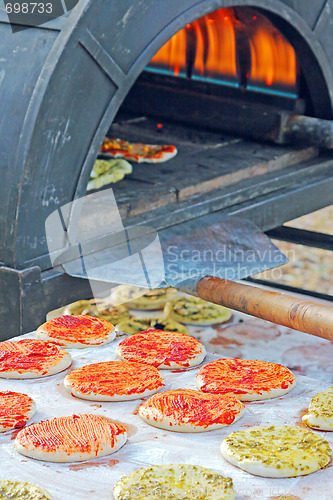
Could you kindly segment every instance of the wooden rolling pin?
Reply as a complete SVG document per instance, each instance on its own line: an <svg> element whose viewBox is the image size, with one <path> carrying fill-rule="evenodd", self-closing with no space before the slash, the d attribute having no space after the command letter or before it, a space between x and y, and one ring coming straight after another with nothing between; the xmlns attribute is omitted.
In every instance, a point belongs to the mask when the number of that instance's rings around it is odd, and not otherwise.
<svg viewBox="0 0 333 500"><path fill-rule="evenodd" d="M333 308L329 306L323 305L300 299L294 297L244 284L208 276L201 279L197 285L197 295L203 299L260 318L297 330L304 332L333 341Z"/></svg>

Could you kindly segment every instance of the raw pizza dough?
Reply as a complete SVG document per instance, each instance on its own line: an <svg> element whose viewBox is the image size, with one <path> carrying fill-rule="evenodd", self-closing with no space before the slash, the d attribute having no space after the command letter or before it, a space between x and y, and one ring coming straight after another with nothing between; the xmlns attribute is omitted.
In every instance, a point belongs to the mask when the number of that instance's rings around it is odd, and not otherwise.
<svg viewBox="0 0 333 500"><path fill-rule="evenodd" d="M130 335L136 334L151 329L156 330L171 331L180 333L185 334L189 334L188 329L183 325L172 320L168 318L138 317L126 319L116 324L116 328L117 332L123 332Z"/></svg>
<svg viewBox="0 0 333 500"><path fill-rule="evenodd" d="M309 406L308 413L302 417L303 422L310 427L315 429L329 431L333 431L333 387L331 387L317 394L313 397Z"/></svg>
<svg viewBox="0 0 333 500"><path fill-rule="evenodd" d="M25 482L14 481L6 480L0 480L0 499L5 500L53 500L53 498L44 488Z"/></svg>
<svg viewBox="0 0 333 500"><path fill-rule="evenodd" d="M176 321L187 324L203 325L209 325L228 321L232 315L232 311L225 307L209 302L197 297L180 297L169 301L164 308L165 317L166 316Z"/></svg>
<svg viewBox="0 0 333 500"><path fill-rule="evenodd" d="M171 145L155 145L140 143L132 143L118 138L112 139L106 137L104 140L100 150L102 154L116 158L124 158L129 161L151 163L160 163L169 160L177 154L177 150L175 146Z"/></svg>
<svg viewBox="0 0 333 500"><path fill-rule="evenodd" d="M44 377L58 373L69 367L72 361L70 354L56 345L52 342L47 342L42 340L28 339L24 339L17 341L6 341L0 343L0 378L18 379L35 378Z"/></svg>
<svg viewBox="0 0 333 500"><path fill-rule="evenodd" d="M169 464L165 465L156 465L142 468L123 477L115 486L113 492L115 500L159 500L163 499L174 500L188 500L192 499L219 500L235 500L235 495L232 479L225 477L213 470L196 465L180 464Z"/></svg>
<svg viewBox="0 0 333 500"><path fill-rule="evenodd" d="M105 456L113 453L126 443L127 438L127 434L124 427L102 416L89 414L75 415L65 417L60 417L33 424L21 430L17 435L15 441L15 448L21 454L34 459L60 463L71 462L79 462Z"/></svg>
<svg viewBox="0 0 333 500"><path fill-rule="evenodd" d="M25 394L11 391L2 391L0 394L0 433L10 430L24 427L27 422L34 414L36 410L36 405L33 399Z"/></svg>
<svg viewBox="0 0 333 500"><path fill-rule="evenodd" d="M126 306L120 305L116 307L110 306L110 304L102 299L91 299L87 300L81 300L68 305L64 310L64 315L84 315L95 316L103 319L110 322L113 325L130 318L130 314Z"/></svg>
<svg viewBox="0 0 333 500"><path fill-rule="evenodd" d="M50 320L38 327L36 333L38 338L55 342L58 344L67 348L86 348L109 343L114 340L116 334L113 325L106 320L92 316L84 315L64 315Z"/></svg>
<svg viewBox="0 0 333 500"><path fill-rule="evenodd" d="M224 396L209 394L204 394L194 390L178 389L156 394L139 406L139 416L147 423L155 427L171 431L182 432L201 432L213 430L221 428L236 422L244 413L244 406L239 400L232 396Z"/></svg>
<svg viewBox="0 0 333 500"><path fill-rule="evenodd" d="M92 364L77 369L66 375L64 382L65 386L73 395L82 399L97 401L116 401L131 400L145 397L156 393L160 388L164 386L164 382L157 368L143 363L138 363L122 361L111 361Z"/></svg>
<svg viewBox="0 0 333 500"><path fill-rule="evenodd" d="M157 330L150 330L127 338L120 343L115 350L116 354L124 360L140 362L146 363L162 369L177 369L186 368L199 365L205 357L206 353L205 347L193 337L173 332Z"/></svg>
<svg viewBox="0 0 333 500"><path fill-rule="evenodd" d="M161 288L151 289L151 290L129 285L122 285L115 287L111 294L111 302L116 305L126 303L127 306L132 309L145 310L156 310L163 309L167 301L175 297L178 293L178 291L172 288Z"/></svg>
<svg viewBox="0 0 333 500"><path fill-rule="evenodd" d="M276 478L291 477L306 475L326 466L331 461L331 450L328 442L317 434L298 427L288 426L272 426L268 427L254 427L241 431L231 433L221 444L221 453L228 462L254 475Z"/></svg>
<svg viewBox="0 0 333 500"><path fill-rule="evenodd" d="M268 399L279 397L289 392L296 383L296 379L290 370L282 365L264 361L236 359L221 359L211 362L201 368L197 375L197 384L199 389L204 392L218 394L228 394L233 395L242 401L248 401Z"/></svg>

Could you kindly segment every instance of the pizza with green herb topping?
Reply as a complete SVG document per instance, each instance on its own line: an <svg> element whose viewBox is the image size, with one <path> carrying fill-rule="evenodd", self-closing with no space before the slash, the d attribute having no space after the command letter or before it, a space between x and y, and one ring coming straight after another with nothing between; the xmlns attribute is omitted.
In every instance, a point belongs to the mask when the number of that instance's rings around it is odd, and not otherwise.
<svg viewBox="0 0 333 500"><path fill-rule="evenodd" d="M139 317L133 318L123 320L116 325L116 330L131 335L140 333L151 329L156 330L171 331L180 333L185 334L189 333L187 328L183 325L168 318Z"/></svg>
<svg viewBox="0 0 333 500"><path fill-rule="evenodd" d="M310 427L316 429L320 430L333 431L333 387L331 387L317 394L312 398L307 414L302 417L303 422Z"/></svg>
<svg viewBox="0 0 333 500"><path fill-rule="evenodd" d="M232 311L225 307L211 303L197 297L181 297L170 301L166 305L164 309L165 316L166 316L178 322L188 324L207 325L225 322L229 320L232 315Z"/></svg>
<svg viewBox="0 0 333 500"><path fill-rule="evenodd" d="M210 500L235 500L235 495L232 479L225 477L214 470L195 465L183 464L169 464L165 465L157 465L141 468L121 478L115 486L113 492L115 500L159 500L163 499L174 500L197 500L201 499Z"/></svg>
<svg viewBox="0 0 333 500"><path fill-rule="evenodd" d="M331 459L331 450L328 442L320 436L310 431L298 427L288 426L272 426L266 427L254 427L232 433L222 442L221 453L228 462L254 475L277 478L302 476L309 474L327 466Z"/></svg>
<svg viewBox="0 0 333 500"><path fill-rule="evenodd" d="M155 310L162 309L169 300L176 297L178 293L174 288L156 288L151 290L129 285L120 285L113 290L111 296L111 302L115 304L120 304L125 303L129 308L141 310Z"/></svg>

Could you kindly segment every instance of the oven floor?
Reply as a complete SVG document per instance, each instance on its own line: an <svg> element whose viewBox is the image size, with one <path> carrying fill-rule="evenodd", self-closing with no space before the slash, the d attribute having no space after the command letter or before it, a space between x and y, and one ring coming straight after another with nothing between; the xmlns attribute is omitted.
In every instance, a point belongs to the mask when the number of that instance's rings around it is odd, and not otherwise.
<svg viewBox="0 0 333 500"><path fill-rule="evenodd" d="M132 217L171 204L176 204L193 197L235 184L241 181L272 172L306 161L317 156L318 152L317 148L306 146L284 146L262 143L225 135L221 133L209 131L170 122L163 122L161 128L157 128L158 120L142 116L118 115L108 133L109 138L115 137L133 142L141 142L153 144L171 144L177 147L178 153L174 158L164 163L156 164L133 164L133 173L127 176L121 182L107 186L113 188L122 217Z"/></svg>

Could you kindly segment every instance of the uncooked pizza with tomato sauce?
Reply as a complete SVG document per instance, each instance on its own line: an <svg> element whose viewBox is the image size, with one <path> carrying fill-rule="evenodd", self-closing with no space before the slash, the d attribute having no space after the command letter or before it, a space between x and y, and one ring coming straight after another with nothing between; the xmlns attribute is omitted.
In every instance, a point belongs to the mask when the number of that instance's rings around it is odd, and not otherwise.
<svg viewBox="0 0 333 500"><path fill-rule="evenodd" d="M38 338L55 342L60 345L69 348L84 348L106 344L114 340L116 334L113 326L110 322L98 317L86 315L64 315L50 320L38 327L36 334Z"/></svg>
<svg viewBox="0 0 333 500"><path fill-rule="evenodd" d="M129 361L141 362L150 364L161 369L176 369L187 368L198 365L202 362L206 355L206 351L204 345L193 337L176 332L156 330L148 330L125 339L116 348L116 354L124 360Z"/></svg>
<svg viewBox="0 0 333 500"><path fill-rule="evenodd" d="M238 399L233 396L227 396L211 394L205 394L198 391L186 389L176 389L156 394L139 406L139 415L145 422L155 427L161 428L166 430L180 432L203 432L218 429L236 422L244 413L244 406Z"/></svg>
<svg viewBox="0 0 333 500"><path fill-rule="evenodd" d="M92 414L82 414L63 417L58 417L33 424L21 430L17 435L14 443L17 451L23 455L34 459L55 462L78 462L108 455L116 451L125 444L127 437L126 429L121 425L103 416Z"/></svg>
<svg viewBox="0 0 333 500"><path fill-rule="evenodd" d="M7 391L0 391L0 433L3 432L14 429L18 429L24 427L27 422L34 414L36 409L36 405L33 399L27 395L22 393L7 390Z"/></svg>
<svg viewBox="0 0 333 500"><path fill-rule="evenodd" d="M240 400L245 401L269 399L282 396L288 392L294 387L296 380L292 372L286 367L282 365L270 362L255 360L231 359L230 358L213 361L203 366L199 371L197 375L197 384L200 390L204 392L218 394L227 394L236 396Z"/></svg>
<svg viewBox="0 0 333 500"><path fill-rule="evenodd" d="M0 343L0 378L16 379L37 378L56 374L64 370L70 366L72 359L69 353L57 346L54 342L32 339L23 339L16 341L6 341Z"/></svg>
<svg viewBox="0 0 333 500"><path fill-rule="evenodd" d="M66 376L64 380L64 385L73 395L82 399L98 401L116 401L131 400L152 395L164 386L164 381L157 368L147 364L141 363L122 361L108 361L106 362L94 363L75 369Z"/></svg>

